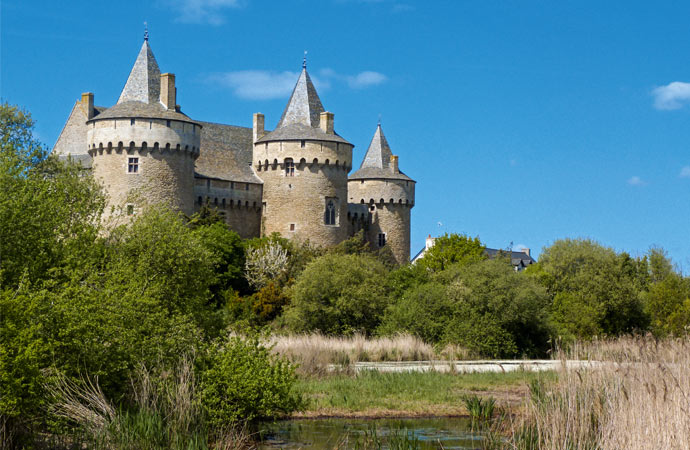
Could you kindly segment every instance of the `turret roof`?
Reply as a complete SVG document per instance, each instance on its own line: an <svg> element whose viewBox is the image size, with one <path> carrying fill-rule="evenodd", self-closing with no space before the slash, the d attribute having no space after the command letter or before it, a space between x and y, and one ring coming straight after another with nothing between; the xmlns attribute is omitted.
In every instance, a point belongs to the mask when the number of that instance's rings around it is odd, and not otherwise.
<svg viewBox="0 0 690 450"><path fill-rule="evenodd" d="M129 101L138 101L146 103L156 103L160 101L160 77L161 73L147 39L145 39L117 103Z"/></svg>
<svg viewBox="0 0 690 450"><path fill-rule="evenodd" d="M414 181L400 171L396 171L391 163L392 152L380 124L378 124L377 128L360 167L357 171L350 175L348 179L399 179L409 181Z"/></svg>
<svg viewBox="0 0 690 450"><path fill-rule="evenodd" d="M341 137L337 133L329 134L320 129L320 114L325 111L314 85L305 67L303 68L286 107L275 130L258 139L257 142L263 142L283 140L300 140L304 139L350 143Z"/></svg>

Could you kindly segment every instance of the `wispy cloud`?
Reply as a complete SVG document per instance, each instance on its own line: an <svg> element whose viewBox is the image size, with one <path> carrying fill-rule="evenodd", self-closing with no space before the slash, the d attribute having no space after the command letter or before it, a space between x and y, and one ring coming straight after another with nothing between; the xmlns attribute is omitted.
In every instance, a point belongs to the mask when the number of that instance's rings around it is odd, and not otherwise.
<svg viewBox="0 0 690 450"><path fill-rule="evenodd" d="M678 109L689 103L690 103L690 83L676 81L653 89L652 94L654 98L654 108L661 110L673 110Z"/></svg>
<svg viewBox="0 0 690 450"><path fill-rule="evenodd" d="M682 178L690 178L690 166L684 166L681 170L679 176Z"/></svg>
<svg viewBox="0 0 690 450"><path fill-rule="evenodd" d="M243 4L242 0L169 0L165 1L160 1L161 5L172 8L178 15L175 21L186 23L220 25L226 22L224 11L230 8L239 8Z"/></svg>
<svg viewBox="0 0 690 450"><path fill-rule="evenodd" d="M638 176L631 176L627 181L628 184L632 186L643 186L648 184Z"/></svg>
<svg viewBox="0 0 690 450"><path fill-rule="evenodd" d="M287 97L292 91L299 76L298 72L285 71L281 72L258 70L237 71L211 74L206 81L232 90L233 94L243 99L264 100ZM331 69L322 69L317 76L311 77L318 91L326 91L335 83L342 83L353 89L361 89L383 83L388 79L385 75L377 72L369 71L364 71L354 75L347 75L339 74Z"/></svg>

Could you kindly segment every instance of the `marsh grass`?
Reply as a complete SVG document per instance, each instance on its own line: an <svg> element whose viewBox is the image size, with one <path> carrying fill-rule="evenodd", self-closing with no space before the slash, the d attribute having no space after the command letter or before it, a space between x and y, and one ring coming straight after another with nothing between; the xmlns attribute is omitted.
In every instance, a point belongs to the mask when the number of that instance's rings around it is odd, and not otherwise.
<svg viewBox="0 0 690 450"><path fill-rule="evenodd" d="M441 359L450 361L456 359L466 359L469 355L465 349L455 346L448 346L437 351L432 346L413 336L405 334L401 334L389 337L378 337L368 338L362 335L339 337L331 337L318 334L301 334L297 335L275 335L268 338L268 344L272 346L274 352L286 357L291 361L299 365L298 372L302 375L319 376L328 374L334 365L345 371L353 364L359 362L418 361Z"/></svg>
<svg viewBox="0 0 690 450"><path fill-rule="evenodd" d="M507 447L523 449L662 449L690 449L690 338L661 340L649 336L641 337L628 337L577 344L567 352L560 352L561 359L588 359L594 362L590 368L570 369L564 363L557 381L552 383L532 382L525 417L512 425L512 436Z"/></svg>
<svg viewBox="0 0 690 450"><path fill-rule="evenodd" d="M132 404L127 408L116 408L101 391L97 381L85 377L78 383L59 375L55 376L48 387L56 400L51 409L54 415L76 425L80 431L76 434L86 448L104 450L129 448L144 450L172 449L176 450L239 449L253 448L253 443L250 434L244 429L230 428L226 430L212 430L207 425L207 421L196 394L196 384L191 360L183 358L174 372L154 376L148 369L141 367L132 383L134 394Z"/></svg>

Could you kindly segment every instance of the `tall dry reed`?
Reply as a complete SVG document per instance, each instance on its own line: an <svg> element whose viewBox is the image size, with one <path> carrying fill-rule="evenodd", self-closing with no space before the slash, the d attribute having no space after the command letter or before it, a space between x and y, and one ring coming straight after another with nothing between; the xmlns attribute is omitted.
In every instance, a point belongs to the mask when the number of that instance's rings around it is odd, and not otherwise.
<svg viewBox="0 0 690 450"><path fill-rule="evenodd" d="M368 338L362 335L357 335L346 337L330 337L319 334L299 334L301 335L270 336L267 343L272 346L274 352L286 357L291 361L299 365L298 371L303 374L325 374L333 364L346 369L349 365L360 362L408 361L431 360L437 356L432 346L413 336L404 334L388 337Z"/></svg>
<svg viewBox="0 0 690 450"><path fill-rule="evenodd" d="M690 449L690 339L671 339L660 341L650 336L601 340L575 345L567 352L559 353L564 364L558 380L554 385L533 384L524 422L514 428L509 448L634 450L639 449ZM588 368L570 369L565 364L565 359L586 359L593 362Z"/></svg>

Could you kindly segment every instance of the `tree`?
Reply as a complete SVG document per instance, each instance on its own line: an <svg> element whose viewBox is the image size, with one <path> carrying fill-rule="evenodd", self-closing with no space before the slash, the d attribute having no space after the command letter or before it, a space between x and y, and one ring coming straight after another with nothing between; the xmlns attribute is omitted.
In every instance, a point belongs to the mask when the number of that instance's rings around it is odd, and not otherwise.
<svg viewBox="0 0 690 450"><path fill-rule="evenodd" d="M643 310L642 295L646 288L647 268L643 261L633 259L626 253L617 254L614 250L587 239L562 239L544 249L540 257L539 263L528 268L526 272L535 277L545 286L553 300L553 316L559 335L568 338L588 338L600 334L617 335L623 333L646 329L648 322Z"/></svg>
<svg viewBox="0 0 690 450"><path fill-rule="evenodd" d="M44 148L32 136L33 122L29 114L16 107L3 104L0 108L0 193L0 287L16 286L23 277L25 281L45 279L54 269L79 263L91 249L91 245L98 237L101 213L104 206L104 198L97 183L76 164L69 161L61 162L54 157L48 157Z"/></svg>
<svg viewBox="0 0 690 450"><path fill-rule="evenodd" d="M416 263L432 272L437 272L442 271L453 264L467 264L487 258L484 252L485 247L480 241L478 237L472 238L465 235L459 235L454 233L449 235L447 233L442 236L436 238L432 247L428 249L424 256Z"/></svg>
<svg viewBox="0 0 690 450"><path fill-rule="evenodd" d="M387 283L387 271L384 265L371 256L365 255L347 255L327 254L311 261L296 281L292 289L292 302L285 313L288 326L295 332L310 332L317 331L329 335L352 334L356 332L370 333L378 326L387 303L388 288Z"/></svg>

